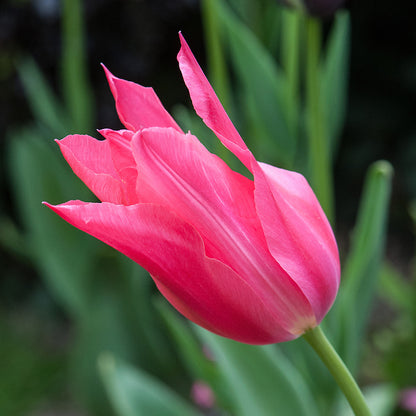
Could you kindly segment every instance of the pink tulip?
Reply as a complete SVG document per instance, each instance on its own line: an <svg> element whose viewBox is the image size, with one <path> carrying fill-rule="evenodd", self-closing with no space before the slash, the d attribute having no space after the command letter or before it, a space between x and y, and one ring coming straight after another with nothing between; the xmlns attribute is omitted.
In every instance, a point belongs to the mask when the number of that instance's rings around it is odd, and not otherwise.
<svg viewBox="0 0 416 416"><path fill-rule="evenodd" d="M218 157L210 152L190 133L184 133L165 109L152 89L117 78L105 69L119 117L127 130L114 131L107 129L100 131L106 140L97 140L87 135L70 135L58 142L63 155L74 171L102 202L96 203L73 201L49 207L68 222L118 250L148 270L160 291L176 309L192 321L217 334L249 344L265 344L291 340L319 324L333 303L339 285L340 269L337 245L331 228L312 190L302 175L256 161L231 122L181 34L181 49L178 55L179 65L196 112L224 145L237 156L253 175L251 180L233 171Z"/></svg>

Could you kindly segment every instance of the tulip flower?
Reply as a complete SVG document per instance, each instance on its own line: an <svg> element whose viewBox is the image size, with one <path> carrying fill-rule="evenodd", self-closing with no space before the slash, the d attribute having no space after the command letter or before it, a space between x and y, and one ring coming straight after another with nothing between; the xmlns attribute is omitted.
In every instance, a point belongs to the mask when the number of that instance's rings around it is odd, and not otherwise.
<svg viewBox="0 0 416 416"><path fill-rule="evenodd" d="M91 189L101 202L70 201L56 206L45 203L66 221L118 250L148 270L159 290L176 309L192 321L219 335L250 344L267 344L291 340L316 327L330 309L339 288L340 268L337 245L329 223L310 186L302 175L257 161L231 122L186 42L180 34L181 49L178 55L179 66L196 112L216 135L223 145L236 155L252 174L252 179L231 170L224 161L207 150L194 135L183 132L161 103L153 90L118 78L105 69L119 117L126 129L117 131L106 129L99 132L106 140L98 140L86 135L70 135L58 142L63 155L75 173Z"/></svg>

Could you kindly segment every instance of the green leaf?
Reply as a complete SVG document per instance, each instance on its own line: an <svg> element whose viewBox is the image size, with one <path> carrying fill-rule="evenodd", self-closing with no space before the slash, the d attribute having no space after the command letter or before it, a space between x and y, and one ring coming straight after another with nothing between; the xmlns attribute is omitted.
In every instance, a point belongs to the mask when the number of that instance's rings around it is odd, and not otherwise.
<svg viewBox="0 0 416 416"><path fill-rule="evenodd" d="M68 133L70 128L70 124L65 112L61 104L50 87L47 81L42 74L39 68L31 58L26 58L19 63L17 67L22 82L32 111L37 122L42 124L49 129L54 137L61 137Z"/></svg>
<svg viewBox="0 0 416 416"><path fill-rule="evenodd" d="M203 380L211 386L215 394L216 402L223 408L231 408L230 404L231 400L229 396L227 388L225 388L223 379L220 375L219 370L215 364L209 359L192 331L188 323L185 322L183 317L178 314L164 299L159 298L156 304L157 308L161 314L178 348L178 351L186 368L191 376L196 380Z"/></svg>
<svg viewBox="0 0 416 416"><path fill-rule="evenodd" d="M356 368L358 364L363 335L370 313L383 257L386 228L393 170L390 164L386 161L378 161L371 166L367 175L361 200L358 217L354 231L351 248L344 269L342 277L342 286L337 300L325 323L331 324L332 332L336 338L337 350L352 371Z"/></svg>
<svg viewBox="0 0 416 416"><path fill-rule="evenodd" d="M0 314L0 411L0 415L15 416L28 415L43 402L59 396L65 388L66 358L60 353L43 350L39 344L40 334L44 335L45 323L36 317L36 311L28 309L26 304L25 316L16 326L16 319L12 320Z"/></svg>
<svg viewBox="0 0 416 416"><path fill-rule="evenodd" d="M224 29L225 39L229 44L234 69L241 83L244 96L239 98L245 106L249 120L249 136L245 138L259 159L270 162L277 162L280 166L287 167L292 166L296 147L296 141L291 133L288 110L285 106L286 92L286 82L284 74L277 66L267 50L247 27L238 20L224 2L218 1L217 16ZM276 149L272 156L270 149Z"/></svg>
<svg viewBox="0 0 416 416"><path fill-rule="evenodd" d="M319 416L316 404L308 388L297 370L276 346L253 346L240 343L221 337L195 326L198 335L212 352L219 366L219 370L228 386L229 392L233 400L236 413L240 416L269 416L274 414Z"/></svg>
<svg viewBox="0 0 416 416"><path fill-rule="evenodd" d="M411 313L415 308L414 296L416 292L412 285L408 282L404 276L395 269L389 263L384 263L380 275L380 288L379 292L381 296L391 304L404 313Z"/></svg>
<svg viewBox="0 0 416 416"><path fill-rule="evenodd" d="M110 400L118 416L146 416L150 415L171 416L195 416L199 414L179 396L154 378L139 370L133 368L127 364L115 359L112 355L104 354L99 359L99 368Z"/></svg>
<svg viewBox="0 0 416 416"><path fill-rule="evenodd" d="M190 374L196 379L203 379L210 382L216 376L214 367L204 354L202 348L189 327L183 320L183 317L179 317L176 311L163 299L159 298L156 302L156 307L161 314L167 326L177 345L183 361L185 364Z"/></svg>
<svg viewBox="0 0 416 416"><path fill-rule="evenodd" d="M301 32L304 16L295 10L283 9L281 18L282 22L281 57L282 66L284 70L286 78L286 90L285 107L287 108L289 120L289 125L292 130L291 133L297 140L299 133L301 120L300 119L300 68Z"/></svg>
<svg viewBox="0 0 416 416"><path fill-rule="evenodd" d="M87 78L87 55L85 49L84 23L82 9L84 3L80 0L63 0L63 7L62 34L62 49L63 53L62 60L62 77L65 100L68 111L71 116L72 125L75 130L85 133L92 131L93 113L93 96L90 85Z"/></svg>
<svg viewBox="0 0 416 416"><path fill-rule="evenodd" d="M350 24L349 13L344 11L337 14L332 28L330 33L326 50L326 55L323 64L321 78L321 85L322 103L324 111L326 129L332 156L336 154L338 142L345 118L347 103L349 64Z"/></svg>
<svg viewBox="0 0 416 416"><path fill-rule="evenodd" d="M229 79L226 65L226 61L224 53L224 47L221 38L220 31L218 25L219 21L216 17L216 1L208 0L201 0L201 13L203 21L206 50L208 69L208 76L215 91L226 111L230 111L231 106L230 87Z"/></svg>
<svg viewBox="0 0 416 416"><path fill-rule="evenodd" d="M63 221L42 205L42 201L57 203L76 198L93 200L92 196L64 163L63 158L52 147L38 130L28 128L12 135L9 141L9 168L16 205L28 235L28 245L31 257L47 280L54 293L64 304L68 311L76 315L88 310L88 289L90 270L90 260L102 245L91 238L81 237L80 232Z"/></svg>

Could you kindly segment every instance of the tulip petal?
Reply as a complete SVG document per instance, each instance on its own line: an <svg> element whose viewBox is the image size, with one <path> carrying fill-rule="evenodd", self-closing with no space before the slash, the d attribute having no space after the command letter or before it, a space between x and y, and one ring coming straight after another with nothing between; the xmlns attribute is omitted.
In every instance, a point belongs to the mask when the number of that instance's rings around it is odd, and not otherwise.
<svg viewBox="0 0 416 416"><path fill-rule="evenodd" d="M232 124L221 104L183 37L180 34L181 49L178 55L179 66L188 89L196 112L227 148L234 153L253 175L255 187L255 202L261 224L270 250L274 257L296 282L310 301L319 323L332 304L339 286L339 264L336 244L329 225L313 193L301 175L275 168L275 171L257 162ZM318 232L321 225L323 234L317 241L314 233ZM293 184L299 194L288 192ZM281 179L288 186L278 186ZM306 209L309 203L312 211ZM298 208L302 208L301 213L297 213Z"/></svg>
<svg viewBox="0 0 416 416"><path fill-rule="evenodd" d="M251 170L253 156L232 123L211 86L181 33L179 32L181 47L177 57L182 75L191 97L194 109L204 122L217 136L226 147L237 156L246 167Z"/></svg>
<svg viewBox="0 0 416 416"><path fill-rule="evenodd" d="M175 121L165 109L152 88L148 87L144 87L138 84L115 77L104 65L102 65L106 74L116 105L117 112L121 121L128 130L136 131L148 127L171 127L179 131L182 131Z"/></svg>
<svg viewBox="0 0 416 416"><path fill-rule="evenodd" d="M114 131L110 129L98 130L106 139L108 141L113 163L122 183L127 205L135 204L139 202L136 192L137 172L135 160L132 154L131 145L131 141L134 133L128 130Z"/></svg>
<svg viewBox="0 0 416 416"><path fill-rule="evenodd" d="M232 170L220 159L208 151L194 136L181 134L171 129L154 128L143 130L140 137L134 136L132 145L138 168L138 193L141 201L162 204L175 212L198 230L204 242L208 256L216 258L229 266L258 291L264 299L268 299L281 313L289 318L287 324L292 329L290 321L296 325L300 322L310 324L314 317L310 304L297 285L280 266L269 252L254 205L253 182Z"/></svg>
<svg viewBox="0 0 416 416"><path fill-rule="evenodd" d="M63 155L75 173L101 201L117 203L124 203L124 198L123 187L112 160L108 142L104 141L100 141L86 135L70 135L61 140L57 140Z"/></svg>
<svg viewBox="0 0 416 416"><path fill-rule="evenodd" d="M210 152L191 134L181 134L172 129L153 128L144 130L134 137L132 147L138 170L137 192L141 201L166 205L196 227L204 239L208 255L224 261L230 257L223 245L235 240L235 230L239 230L239 234L243 235L242 226L243 221L256 233L259 228L254 203L254 193L253 182L232 170L219 158ZM255 240L261 238L261 233Z"/></svg>
<svg viewBox="0 0 416 416"><path fill-rule="evenodd" d="M275 317L256 290L254 290L227 266L215 259L206 257L203 243L199 235L193 227L165 208L151 204L144 204L125 206L106 203L95 204L78 201L70 201L56 206L46 205L71 224L106 243L126 255L149 271L164 296L184 315L196 323L215 333L247 343L262 344L290 340L300 334L292 334L281 326L285 319Z"/></svg>
<svg viewBox="0 0 416 416"><path fill-rule="evenodd" d="M319 323L325 315L334 301L338 289L340 276L340 266L336 241L329 223L316 197L306 180L301 174L278 168L260 162L260 167L265 176L255 174L256 190L256 206L270 251L274 257L289 275L296 281L311 303Z"/></svg>

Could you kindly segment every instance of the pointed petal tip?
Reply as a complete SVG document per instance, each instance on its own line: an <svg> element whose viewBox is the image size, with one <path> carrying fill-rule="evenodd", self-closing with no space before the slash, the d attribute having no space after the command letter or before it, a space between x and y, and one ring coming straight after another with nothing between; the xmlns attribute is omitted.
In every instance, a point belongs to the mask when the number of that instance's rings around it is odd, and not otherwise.
<svg viewBox="0 0 416 416"><path fill-rule="evenodd" d="M190 48L183 35L181 31L178 32L178 33L181 46L177 56L178 60L180 60L182 55L190 52Z"/></svg>
<svg viewBox="0 0 416 416"><path fill-rule="evenodd" d="M106 74L106 75L108 74L112 75L108 68L106 67L104 63L100 63L101 67L102 67Z"/></svg>
<svg viewBox="0 0 416 416"><path fill-rule="evenodd" d="M118 78L114 76L108 68L102 63L101 64L101 65L105 73L105 75L107 79L107 81L113 94L114 97L116 92L115 88L114 81L118 79Z"/></svg>

